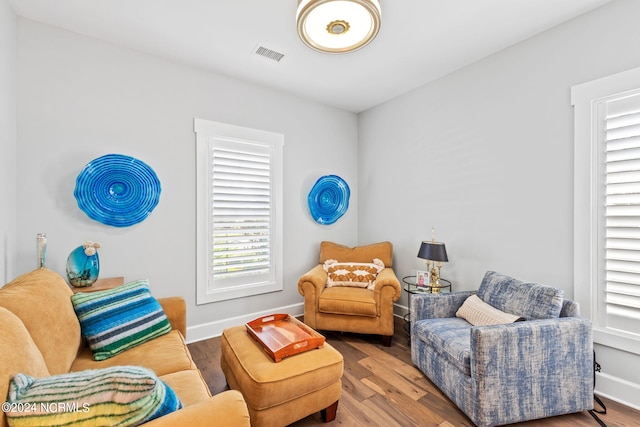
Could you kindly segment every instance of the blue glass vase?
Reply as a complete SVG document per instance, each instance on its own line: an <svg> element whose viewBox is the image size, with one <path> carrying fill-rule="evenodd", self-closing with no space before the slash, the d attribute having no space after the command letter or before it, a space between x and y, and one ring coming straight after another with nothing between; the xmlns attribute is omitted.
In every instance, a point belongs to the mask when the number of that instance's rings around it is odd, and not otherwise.
<svg viewBox="0 0 640 427"><path fill-rule="evenodd" d="M85 253L85 249L83 246L79 246L70 253L67 260L66 271L68 280L71 285L75 287L85 287L90 286L98 280L99 272L99 257L97 252L93 255L87 256Z"/></svg>

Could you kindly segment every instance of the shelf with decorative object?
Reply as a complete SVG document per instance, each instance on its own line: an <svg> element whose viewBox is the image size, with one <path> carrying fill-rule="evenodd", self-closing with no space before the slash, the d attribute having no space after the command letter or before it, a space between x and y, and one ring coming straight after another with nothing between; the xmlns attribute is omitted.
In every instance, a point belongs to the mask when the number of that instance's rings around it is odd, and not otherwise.
<svg viewBox="0 0 640 427"><path fill-rule="evenodd" d="M117 277L112 277L108 278L98 279L93 285L84 287L78 287L70 286L70 287L74 293L85 292L93 292L106 290L115 288L124 284L124 276L119 276Z"/></svg>

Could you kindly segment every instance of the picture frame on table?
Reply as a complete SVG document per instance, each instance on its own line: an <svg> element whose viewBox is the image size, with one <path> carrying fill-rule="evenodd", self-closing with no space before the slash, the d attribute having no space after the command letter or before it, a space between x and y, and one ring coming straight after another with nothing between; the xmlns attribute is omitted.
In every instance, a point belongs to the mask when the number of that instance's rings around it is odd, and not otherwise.
<svg viewBox="0 0 640 427"><path fill-rule="evenodd" d="M428 287L430 282L430 276L428 271L418 270L417 269L416 276L416 286L419 288Z"/></svg>

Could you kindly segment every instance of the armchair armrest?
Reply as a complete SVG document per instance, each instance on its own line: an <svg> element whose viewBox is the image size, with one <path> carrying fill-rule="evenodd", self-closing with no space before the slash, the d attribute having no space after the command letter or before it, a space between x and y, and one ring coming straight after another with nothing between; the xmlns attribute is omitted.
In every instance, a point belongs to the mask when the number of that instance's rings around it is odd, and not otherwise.
<svg viewBox="0 0 640 427"><path fill-rule="evenodd" d="M474 402L474 413L479 414L492 414L505 423L586 410L593 408L593 349L591 321L578 317L570 317L518 322L506 325L497 325L471 328L471 371L473 379L474 396L484 396ZM501 407L495 407L496 400L510 403ZM480 420L484 423L490 420Z"/></svg>
<svg viewBox="0 0 640 427"><path fill-rule="evenodd" d="M299 278L298 285L298 290L304 299L304 323L313 328L317 328L316 323L316 315L318 308L318 299L327 281L327 274L324 270L322 264L319 264Z"/></svg>
<svg viewBox="0 0 640 427"><path fill-rule="evenodd" d="M241 393L235 390L230 390L215 395L207 399L185 407L172 413L143 424L150 427L197 426L224 427L229 426L250 427L250 419L247 407Z"/></svg>
<svg viewBox="0 0 640 427"><path fill-rule="evenodd" d="M393 288L393 295L392 300L397 301L401 294L401 286L399 281L395 273L392 268L388 268L388 267L379 272L376 278L375 294L379 295L386 286Z"/></svg>
<svg viewBox="0 0 640 427"><path fill-rule="evenodd" d="M412 295L410 308L412 325L419 320L435 318L447 318L454 317L457 311L467 298L477 291L459 291L453 292L434 294L416 294Z"/></svg>
<svg viewBox="0 0 640 427"><path fill-rule="evenodd" d="M183 297L166 297L157 299L164 311L173 329L180 331L183 337L186 337L186 303Z"/></svg>
<svg viewBox="0 0 640 427"><path fill-rule="evenodd" d="M327 281L327 274L324 269L322 264L318 264L313 268L309 271L300 277L298 281L298 290L301 295L305 297L305 283L310 283L318 296L322 290L325 286Z"/></svg>

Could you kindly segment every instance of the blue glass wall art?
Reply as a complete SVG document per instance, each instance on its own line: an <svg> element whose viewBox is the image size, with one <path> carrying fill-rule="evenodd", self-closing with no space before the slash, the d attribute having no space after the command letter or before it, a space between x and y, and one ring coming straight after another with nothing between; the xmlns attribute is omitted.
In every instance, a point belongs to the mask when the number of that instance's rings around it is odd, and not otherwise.
<svg viewBox="0 0 640 427"><path fill-rule="evenodd" d="M345 180L336 175L327 175L319 178L311 190L308 196L308 203L311 214L314 220L320 224L327 225L335 223L347 210L349 205L350 189Z"/></svg>
<svg viewBox="0 0 640 427"><path fill-rule="evenodd" d="M74 194L79 207L83 211L92 219L107 225L118 227L126 227L139 223L148 217L159 202L161 187L159 179L151 167L140 160L129 156L118 154L107 154L88 163L77 176Z"/></svg>

